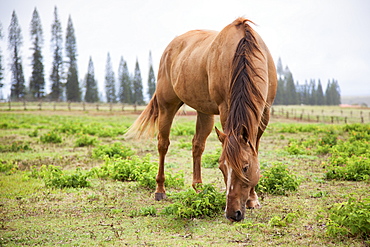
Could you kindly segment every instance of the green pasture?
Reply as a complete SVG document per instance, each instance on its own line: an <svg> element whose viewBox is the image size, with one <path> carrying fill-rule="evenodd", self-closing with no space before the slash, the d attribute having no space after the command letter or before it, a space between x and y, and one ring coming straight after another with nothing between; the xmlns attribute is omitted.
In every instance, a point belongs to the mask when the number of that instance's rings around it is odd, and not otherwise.
<svg viewBox="0 0 370 247"><path fill-rule="evenodd" d="M222 215L225 203L225 186L217 162L221 146L214 132L208 138L202 164L203 185L196 194L191 186L192 172L191 143L196 118L195 114L177 115L171 133L171 144L166 159L167 199L159 202L154 200L155 180L157 156L157 145L155 137L139 140L125 140L123 135L138 115L129 110L115 109L61 110L47 109L7 110L0 111L0 246L168 246L370 246L370 120L364 123L347 118L348 123L334 123L283 117L294 108L285 109L284 115L278 115L278 107L261 141L259 157L262 174L257 190L263 208L246 211L246 219L238 223L231 223ZM339 117L342 113L339 108L321 108L312 110L323 113L334 111ZM366 117L366 110L356 109L351 114ZM296 107L296 112L300 113L303 109ZM220 126L216 117L216 126Z"/></svg>

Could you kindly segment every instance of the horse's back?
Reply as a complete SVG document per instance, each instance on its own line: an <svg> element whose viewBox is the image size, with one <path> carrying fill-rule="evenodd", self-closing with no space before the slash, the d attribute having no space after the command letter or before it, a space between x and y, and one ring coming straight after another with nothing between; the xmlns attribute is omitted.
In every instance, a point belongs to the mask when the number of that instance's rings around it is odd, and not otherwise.
<svg viewBox="0 0 370 247"><path fill-rule="evenodd" d="M167 98L176 97L188 105L204 113L217 114L217 105L210 98L208 86L207 63L209 49L218 32L205 30L193 30L175 38L167 47L164 52L161 59L158 77L157 91L159 94L166 93Z"/></svg>

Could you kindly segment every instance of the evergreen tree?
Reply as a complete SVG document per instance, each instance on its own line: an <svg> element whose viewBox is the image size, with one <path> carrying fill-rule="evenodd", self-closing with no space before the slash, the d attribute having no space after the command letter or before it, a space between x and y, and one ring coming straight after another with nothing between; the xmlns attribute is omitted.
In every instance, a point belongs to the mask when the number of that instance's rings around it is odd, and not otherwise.
<svg viewBox="0 0 370 247"><path fill-rule="evenodd" d="M280 76L278 80L278 85L276 95L274 102L274 104L278 105L282 105L285 104L285 82Z"/></svg>
<svg viewBox="0 0 370 247"><path fill-rule="evenodd" d="M81 93L78 79L77 60L77 49L75 33L72 21L71 16L69 16L66 35L66 43L65 45L66 55L68 59L67 64L68 62L68 70L66 86L66 96L68 101L72 101L77 102L81 101Z"/></svg>
<svg viewBox="0 0 370 247"><path fill-rule="evenodd" d="M149 56L149 66L148 83L148 96L149 100L151 99L156 89L156 79L154 73L152 62L152 56L150 51Z"/></svg>
<svg viewBox="0 0 370 247"><path fill-rule="evenodd" d="M144 103L143 96L143 86L142 81L141 74L139 66L138 60L136 60L135 70L134 74L133 83L133 103L138 104L142 104Z"/></svg>
<svg viewBox="0 0 370 247"><path fill-rule="evenodd" d="M309 90L310 94L309 101L309 105L317 105L316 88L316 83L314 79L311 79L310 81Z"/></svg>
<svg viewBox="0 0 370 247"><path fill-rule="evenodd" d="M111 102L114 103L116 102L116 98L115 79L114 72L113 72L111 60L109 52L107 55L106 71L105 80L106 96L107 102Z"/></svg>
<svg viewBox="0 0 370 247"><path fill-rule="evenodd" d="M325 105L325 99L323 91L322 86L320 79L318 81L318 85L316 91L316 101L317 105Z"/></svg>
<svg viewBox="0 0 370 247"><path fill-rule="evenodd" d="M278 61L277 62L276 71L277 69L277 74L278 78L282 77L284 74L284 72L281 58L279 57Z"/></svg>
<svg viewBox="0 0 370 247"><path fill-rule="evenodd" d="M122 56L121 57L118 71L119 91L119 95L118 95L120 103L132 103L131 98L132 100L132 90L131 81L126 61L124 60Z"/></svg>
<svg viewBox="0 0 370 247"><path fill-rule="evenodd" d="M0 48L0 91L4 85L2 82L4 79L4 74L3 59L1 47ZM0 40L2 40L3 36L2 25L0 21ZM1 93L0 96L2 96Z"/></svg>
<svg viewBox="0 0 370 247"><path fill-rule="evenodd" d="M63 67L62 46L63 40L61 23L58 18L57 7L54 7L54 21L51 28L51 46L53 51L53 55L52 70L50 75L51 85L51 91L50 96L52 100L58 101L62 99L63 91L62 83L63 77Z"/></svg>
<svg viewBox="0 0 370 247"><path fill-rule="evenodd" d="M88 71L85 77L85 81L86 89L85 98L84 98L86 102L97 102L99 101L98 92L97 82L95 79L94 67L93 62L91 56L90 58L88 67Z"/></svg>
<svg viewBox="0 0 370 247"><path fill-rule="evenodd" d="M40 17L35 7L33 14L31 22L30 31L32 43L33 47L31 49L33 50L32 61L32 75L31 75L29 88L32 98L40 99L40 98L44 97L44 90L45 86L44 71L43 58L41 49L43 44L43 34Z"/></svg>
<svg viewBox="0 0 370 247"><path fill-rule="evenodd" d="M329 105L337 105L341 104L341 101L340 90L338 82L335 80L333 78L331 82L329 81L326 91L327 103Z"/></svg>
<svg viewBox="0 0 370 247"><path fill-rule="evenodd" d="M286 102L284 102L288 105L293 105L298 104L298 100L297 93L293 78L292 74L289 69L290 68L286 67L285 72L285 94Z"/></svg>
<svg viewBox="0 0 370 247"><path fill-rule="evenodd" d="M9 28L8 43L8 48L11 53L11 70L12 74L11 87L11 98L18 100L24 98L26 90L25 89L25 81L23 71L22 63L22 59L20 51L23 41L21 33L21 29L18 23L18 19L16 15L15 11L13 11L11 21Z"/></svg>

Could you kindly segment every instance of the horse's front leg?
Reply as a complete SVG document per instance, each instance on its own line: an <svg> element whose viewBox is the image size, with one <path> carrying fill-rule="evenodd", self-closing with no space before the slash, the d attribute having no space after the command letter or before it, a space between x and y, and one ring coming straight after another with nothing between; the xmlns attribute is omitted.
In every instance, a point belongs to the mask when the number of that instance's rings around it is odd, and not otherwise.
<svg viewBox="0 0 370 247"><path fill-rule="evenodd" d="M201 170L201 157L205 147L206 140L213 128L214 123L214 119L213 115L203 114L205 113L198 112L197 117L196 128L196 132L192 141L193 168L193 181L192 185L195 190L197 190L196 188L197 184L198 184L202 183Z"/></svg>

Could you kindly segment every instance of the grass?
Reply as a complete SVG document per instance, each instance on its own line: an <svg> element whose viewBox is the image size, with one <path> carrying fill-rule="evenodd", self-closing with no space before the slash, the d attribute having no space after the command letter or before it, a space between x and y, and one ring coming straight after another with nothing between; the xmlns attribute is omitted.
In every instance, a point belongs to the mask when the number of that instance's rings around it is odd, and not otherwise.
<svg viewBox="0 0 370 247"><path fill-rule="evenodd" d="M186 219L160 213L167 207L173 205L171 198L160 202L154 201L153 190L138 186L138 181L122 182L109 179L89 178L90 188L62 188L46 187L43 180L27 176L31 168L36 169L44 165L56 165L67 171L74 171L78 168L85 172L94 167L101 167L105 160L93 158L93 149L103 146L111 146L118 141L130 146L135 154L141 157L151 154L154 160L157 156L155 139L125 142L122 135L126 127L130 125L137 116L114 112L109 114L102 112L93 114L84 112L32 111L30 112L0 113L0 140L2 145L9 147L15 142L29 144L30 150L12 150L0 153L0 162L14 165L3 166L9 171L0 172L0 246L40 245L45 246L65 245L70 246L209 246L299 246L368 246L370 240L354 236L332 236L326 233L332 207L349 199L369 196L370 190L369 181L352 181L326 180L324 175L326 171L325 165L329 158L329 154L317 154L311 150L296 154L291 154L286 150L292 139L299 143L309 139L314 131L330 128L339 129L342 125L331 125L284 122L273 118L260 144L260 161L262 169L269 169L273 164L281 163L287 166L291 172L299 177L300 185L296 191L287 191L285 195L259 194L263 208L256 210L248 210L244 221L232 224L220 213L213 217L201 217ZM192 167L190 143L193 136L188 134L195 123L196 116L176 116L176 134L172 134L170 147L166 161L166 171L174 175L184 173L185 187L181 189L167 188L168 192L182 192L191 188ZM218 191L224 193L224 184L221 172L216 168L203 168L203 183L213 184ZM213 132L208 139L205 154L212 155L218 152L221 145ZM62 139L62 143L44 143L40 141L40 136L55 130ZM97 140L94 147L89 145L78 147L75 143L83 134ZM93 132L95 126L110 128L109 136ZM37 136L28 134L38 129ZM347 133L339 133L340 137L346 138ZM84 133L88 126L91 130L90 134ZM299 126L299 131L292 130Z"/></svg>

